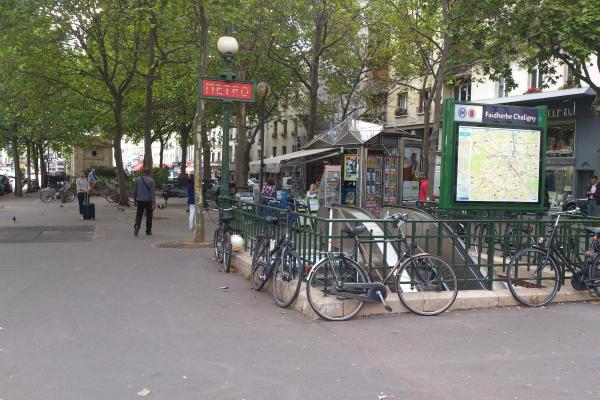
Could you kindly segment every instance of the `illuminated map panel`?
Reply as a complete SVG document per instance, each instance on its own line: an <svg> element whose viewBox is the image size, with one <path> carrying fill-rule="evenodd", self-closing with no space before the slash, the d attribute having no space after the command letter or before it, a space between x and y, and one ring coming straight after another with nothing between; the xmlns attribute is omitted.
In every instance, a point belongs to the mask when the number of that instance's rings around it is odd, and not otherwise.
<svg viewBox="0 0 600 400"><path fill-rule="evenodd" d="M541 130L510 128L498 128L458 125L458 145L455 202L491 202L514 203L537 203L539 200L541 140Z"/></svg>

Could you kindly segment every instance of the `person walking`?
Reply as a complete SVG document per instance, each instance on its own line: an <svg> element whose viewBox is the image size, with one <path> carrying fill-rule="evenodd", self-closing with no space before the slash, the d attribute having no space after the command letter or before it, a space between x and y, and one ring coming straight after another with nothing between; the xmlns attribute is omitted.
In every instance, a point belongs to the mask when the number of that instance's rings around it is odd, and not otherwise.
<svg viewBox="0 0 600 400"><path fill-rule="evenodd" d="M84 171L81 171L79 176L76 180L76 184L77 196L79 204L79 211L82 220L84 219L83 214L83 207L85 203L87 195L89 197L90 185L86 177Z"/></svg>
<svg viewBox="0 0 600 400"><path fill-rule="evenodd" d="M187 195L188 195L187 199L187 203L189 207L189 230L193 230L195 225L195 214L196 210L195 203L194 178L194 174L190 175L188 180Z"/></svg>
<svg viewBox="0 0 600 400"><path fill-rule="evenodd" d="M153 211L155 208L155 182L151 175L151 170L147 168L143 171L143 175L135 180L133 192L134 204L137 208L134 229L134 234L137 238L140 229L142 218L145 211L146 214L146 235L152 235L152 221Z"/></svg>
<svg viewBox="0 0 600 400"><path fill-rule="evenodd" d="M94 168L92 168L89 173L87 179L88 182L90 186L90 191L93 190L95 190L96 184L98 180L98 177Z"/></svg>
<svg viewBox="0 0 600 400"><path fill-rule="evenodd" d="M596 216L598 212L598 206L600 202L600 187L598 187L598 177L594 175L591 179L591 185L587 188L586 195L588 199L588 216Z"/></svg>
<svg viewBox="0 0 600 400"><path fill-rule="evenodd" d="M309 187L308 192L307 190L306 197L309 198L316 198L318 193L317 185L314 183L312 183Z"/></svg>
<svg viewBox="0 0 600 400"><path fill-rule="evenodd" d="M273 176L266 179L266 184L263 188L261 193L263 202L263 204L269 204L269 201L276 200L277 190Z"/></svg>

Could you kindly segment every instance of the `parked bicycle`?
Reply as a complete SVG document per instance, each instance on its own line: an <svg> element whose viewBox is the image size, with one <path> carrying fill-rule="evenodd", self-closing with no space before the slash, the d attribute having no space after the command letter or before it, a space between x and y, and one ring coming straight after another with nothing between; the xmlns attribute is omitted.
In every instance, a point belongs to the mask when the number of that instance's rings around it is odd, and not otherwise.
<svg viewBox="0 0 600 400"><path fill-rule="evenodd" d="M476 252L481 253L489 252L490 248L494 247L495 250L499 250L503 256L510 256L522 249L536 245L536 238L534 234L534 226L526 223L519 223L512 221L505 224L507 225L501 231L499 223L483 223L475 225L472 243Z"/></svg>
<svg viewBox="0 0 600 400"><path fill-rule="evenodd" d="M291 223L291 215L287 214L285 232L283 236L271 250L271 244L273 236L271 232L258 234L256 243L253 252L251 275L252 288L258 291L262 290L268 281L272 278L272 294L277 305L285 308L292 304L298 296L303 278L303 271L301 259L296 252L290 235ZM266 215L265 220L273 229L281 221L277 216Z"/></svg>
<svg viewBox="0 0 600 400"><path fill-rule="evenodd" d="M120 203L120 194L119 185L116 183L107 183L104 190L105 192L104 196L107 202L112 203ZM130 189L126 192L128 193L128 198L130 203L133 202L133 191L134 190Z"/></svg>
<svg viewBox="0 0 600 400"><path fill-rule="evenodd" d="M75 194L73 190L69 187L67 182L58 182L56 186L46 188L40 191L40 200L45 203L49 203L55 200L59 200L63 203L67 202L71 202L75 199Z"/></svg>
<svg viewBox="0 0 600 400"><path fill-rule="evenodd" d="M351 319L360 311L365 302L382 303L387 311L393 311L386 303L387 289L386 284L395 278L395 290L404 306L411 311L420 315L437 315L448 309L455 301L458 291L457 278L451 266L440 257L426 253L417 253L418 242L414 241L409 245L401 226L407 221L407 214L398 213L385 218L393 221L398 230L397 239L361 239L359 235L369 230L364 226L343 229L343 235L354 238L354 249L350 255L338 252L326 252L324 257L316 263L309 274L306 287L308 302L317 315L326 320L335 321ZM402 244L406 248L384 280L379 282L372 282L369 275L361 265L352 259L359 253L360 245L369 243L399 244L399 250ZM363 260L367 257L363 254Z"/></svg>
<svg viewBox="0 0 600 400"><path fill-rule="evenodd" d="M232 252L231 236L233 232L229 225L229 223L235 218L230 213L235 209L234 208L220 209L216 209L219 213L219 226L214 233L214 253L218 262L224 264L224 269L226 273L230 273L230 263Z"/></svg>
<svg viewBox="0 0 600 400"><path fill-rule="evenodd" d="M571 283L574 289L579 291L588 290L591 296L600 298L600 237L600 228L594 227L585 227L586 230L594 235L591 248L576 260L572 260L566 255L558 241L556 234L561 216L581 214L578 209L569 211L556 213L556 218L549 235L540 246L533 246L520 250L513 255L507 267L506 277L508 288L516 300L521 304L534 307L542 306L552 301L560 289L562 280L560 265L563 265L572 274Z"/></svg>

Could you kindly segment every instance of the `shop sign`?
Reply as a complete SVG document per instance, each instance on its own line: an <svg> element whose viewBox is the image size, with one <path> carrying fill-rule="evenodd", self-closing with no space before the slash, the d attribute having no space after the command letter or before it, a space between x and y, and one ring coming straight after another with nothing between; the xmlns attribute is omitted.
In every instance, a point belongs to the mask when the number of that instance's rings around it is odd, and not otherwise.
<svg viewBox="0 0 600 400"><path fill-rule="evenodd" d="M491 123L515 125L525 125L538 126L538 110L536 109L519 107L499 106L485 105L487 106L483 106L483 114L482 123Z"/></svg>
<svg viewBox="0 0 600 400"><path fill-rule="evenodd" d="M553 120L572 119L576 117L576 104L574 100L571 104L560 104L548 105L548 119Z"/></svg>
<svg viewBox="0 0 600 400"><path fill-rule="evenodd" d="M201 88L200 97L205 98L228 100L248 102L254 102L254 92L253 83L251 82L223 81L211 79L201 79Z"/></svg>

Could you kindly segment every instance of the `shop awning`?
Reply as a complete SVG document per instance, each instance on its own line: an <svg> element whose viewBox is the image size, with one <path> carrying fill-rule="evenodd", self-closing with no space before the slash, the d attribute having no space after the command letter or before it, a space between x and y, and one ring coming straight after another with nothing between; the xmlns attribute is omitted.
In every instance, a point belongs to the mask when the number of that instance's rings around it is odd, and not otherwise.
<svg viewBox="0 0 600 400"><path fill-rule="evenodd" d="M308 148L329 147L334 146L338 147L345 146L353 146L361 145L379 134L383 131L383 126L375 123L348 118L326 132L317 136L304 147Z"/></svg>
<svg viewBox="0 0 600 400"><path fill-rule="evenodd" d="M264 159L265 172L274 173L279 173L282 164L318 155L323 155L328 152L332 152L339 151L339 149L329 147L331 148L307 149L294 152L282 155ZM261 160L258 160L250 162L250 173L256 174L261 172L260 171Z"/></svg>
<svg viewBox="0 0 600 400"><path fill-rule="evenodd" d="M591 96L595 96L596 94L592 88L588 87L581 88L577 88L565 89L520 95L489 99L479 100L478 103L491 104L505 104L522 103L539 102L557 100L564 98Z"/></svg>

